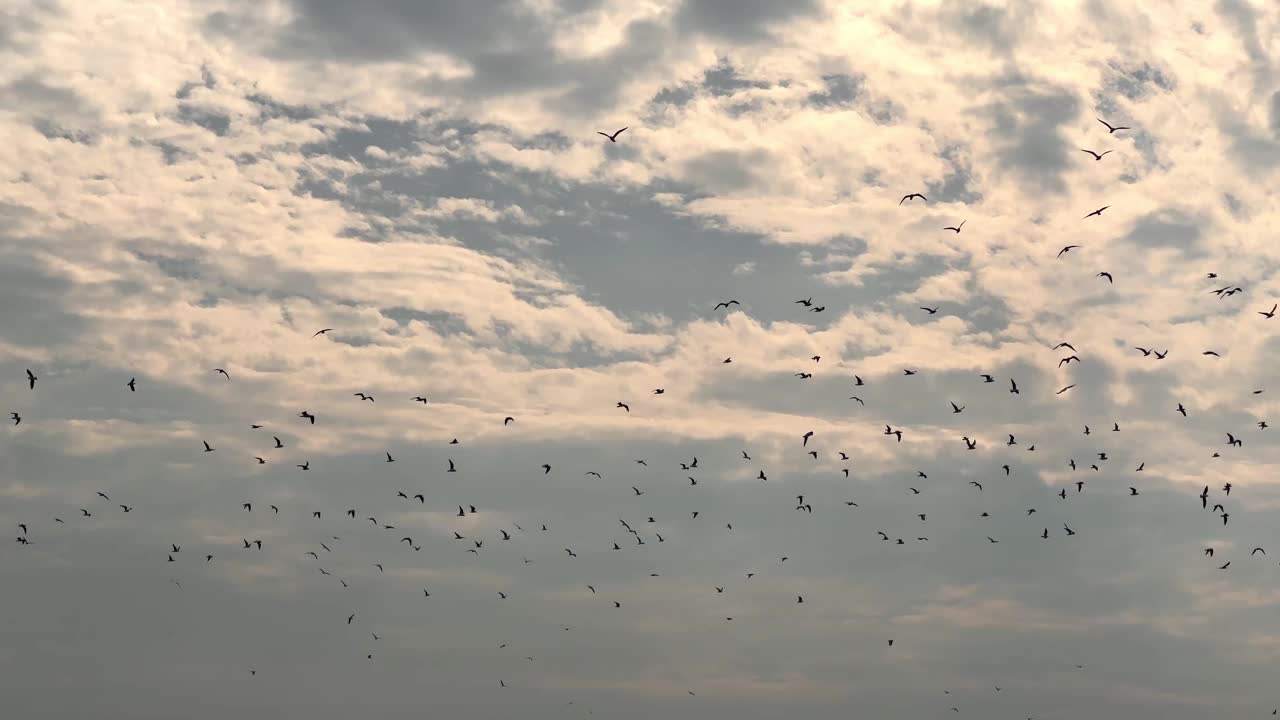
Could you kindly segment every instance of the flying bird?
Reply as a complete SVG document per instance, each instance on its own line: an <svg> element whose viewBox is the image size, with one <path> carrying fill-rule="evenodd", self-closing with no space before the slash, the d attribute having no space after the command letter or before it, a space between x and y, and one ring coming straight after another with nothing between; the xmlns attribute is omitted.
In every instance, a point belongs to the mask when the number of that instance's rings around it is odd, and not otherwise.
<svg viewBox="0 0 1280 720"><path fill-rule="evenodd" d="M967 220L966 221L962 221L959 225L955 226L950 226L941 228L945 230L950 230L958 234L960 233L961 229Z"/></svg>
<svg viewBox="0 0 1280 720"><path fill-rule="evenodd" d="M1100 161L1102 157L1110 153L1114 150L1107 150L1101 153L1097 153L1093 151L1081 148L1080 151L1089 154L1094 157L1095 161Z"/></svg>
<svg viewBox="0 0 1280 720"><path fill-rule="evenodd" d="M927 198L923 195L919 193L910 193L903 196L899 204L900 205L909 199L918 198L927 202Z"/></svg>
<svg viewBox="0 0 1280 720"><path fill-rule="evenodd" d="M616 142L617 137L624 131L628 129L628 127L624 127L614 132L612 135L601 131L596 131L596 133L607 138L612 142Z"/></svg>
<svg viewBox="0 0 1280 720"><path fill-rule="evenodd" d="M1132 128L1125 126L1113 126L1108 123L1100 118L1096 119L1107 128L1110 134L1120 130L1128 130Z"/></svg>
<svg viewBox="0 0 1280 720"><path fill-rule="evenodd" d="M1104 210L1108 209L1110 206L1103 206L1085 216L1084 215L1084 219L1094 216L1101 216Z"/></svg>

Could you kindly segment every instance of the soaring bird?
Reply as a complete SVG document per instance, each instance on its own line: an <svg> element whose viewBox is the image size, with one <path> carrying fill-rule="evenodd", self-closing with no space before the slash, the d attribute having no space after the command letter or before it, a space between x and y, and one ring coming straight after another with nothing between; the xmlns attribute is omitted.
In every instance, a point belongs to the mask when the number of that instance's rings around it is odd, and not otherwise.
<svg viewBox="0 0 1280 720"><path fill-rule="evenodd" d="M899 204L902 204L909 199L918 198L927 202L927 198L923 195L919 193L910 193L903 196Z"/></svg>
<svg viewBox="0 0 1280 720"><path fill-rule="evenodd" d="M1103 206L1092 212L1083 217L1086 219L1093 216L1101 216L1103 211L1109 208L1109 206Z"/></svg>
<svg viewBox="0 0 1280 720"><path fill-rule="evenodd" d="M735 300L730 300L730 301L718 303L712 310L717 310L723 307L727 309L732 305L740 305L739 301Z"/></svg>
<svg viewBox="0 0 1280 720"><path fill-rule="evenodd" d="M966 221L962 221L959 225L955 226L949 226L941 229L947 230L951 230L956 233L960 233L961 229L967 220Z"/></svg>
<svg viewBox="0 0 1280 720"><path fill-rule="evenodd" d="M1128 130L1132 128L1125 126L1112 126L1108 123L1100 118L1097 118L1098 122L1104 125L1109 130L1109 134L1112 134L1117 131L1122 130Z"/></svg>
<svg viewBox="0 0 1280 720"><path fill-rule="evenodd" d="M1101 153L1097 153L1093 151L1085 149L1080 149L1081 152L1087 153L1094 157L1095 161L1100 161L1102 157L1110 153L1114 150L1107 150Z"/></svg>
<svg viewBox="0 0 1280 720"><path fill-rule="evenodd" d="M136 378L132 378L126 385L132 392L136 392Z"/></svg>
<svg viewBox="0 0 1280 720"><path fill-rule="evenodd" d="M313 334L313 338L314 337L325 334L333 330L333 328L324 328Z"/></svg>
<svg viewBox="0 0 1280 720"><path fill-rule="evenodd" d="M1058 258L1067 253L1071 250L1076 249L1082 247L1078 245L1069 245L1062 248L1057 255Z"/></svg>
<svg viewBox="0 0 1280 720"><path fill-rule="evenodd" d="M596 133L603 136L607 138L612 142L616 143L617 137L624 131L628 129L628 127L624 127L614 132L612 135L601 131L596 131Z"/></svg>
<svg viewBox="0 0 1280 720"><path fill-rule="evenodd" d="M36 382L38 378L33 373L30 369L26 369L26 374L29 385L29 389L33 390Z"/></svg>

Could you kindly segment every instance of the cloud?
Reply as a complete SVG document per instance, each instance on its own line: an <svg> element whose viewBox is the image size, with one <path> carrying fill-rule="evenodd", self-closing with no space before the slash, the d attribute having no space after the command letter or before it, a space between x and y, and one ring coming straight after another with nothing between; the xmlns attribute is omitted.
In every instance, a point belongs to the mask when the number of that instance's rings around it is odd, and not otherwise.
<svg viewBox="0 0 1280 720"><path fill-rule="evenodd" d="M1274 419L1269 308L1279 290L1268 179L1280 159L1271 8L1223 0L1212 7L945 3L490 1L472 3L218 0L145 9L126 3L29 3L0 11L0 168L0 398L23 422L0 429L0 523L29 541L0 555L10 613L0 687L15 712L59 717L146 712L181 701L195 716L348 716L370 707L408 717L429 691L435 711L457 717L598 715L921 716L941 712L1158 718L1265 710L1275 594L1264 571L1277 549ZM1198 503L1206 484L1231 521Z"/></svg>

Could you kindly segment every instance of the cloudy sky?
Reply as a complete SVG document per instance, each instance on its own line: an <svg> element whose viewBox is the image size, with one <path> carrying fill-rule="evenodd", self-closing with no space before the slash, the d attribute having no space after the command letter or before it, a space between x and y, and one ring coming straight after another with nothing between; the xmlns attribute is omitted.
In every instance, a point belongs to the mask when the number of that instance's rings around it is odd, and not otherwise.
<svg viewBox="0 0 1280 720"><path fill-rule="evenodd" d="M853 2L736 0L212 0L167 2L14 0L0 4L0 407L23 418L0 429L0 695L16 718L532 718L1130 718L1269 717L1280 645L1280 492L1272 471L1280 450L1259 422L1277 416L1271 307L1280 294L1272 187L1280 160L1280 16L1260 2Z"/></svg>

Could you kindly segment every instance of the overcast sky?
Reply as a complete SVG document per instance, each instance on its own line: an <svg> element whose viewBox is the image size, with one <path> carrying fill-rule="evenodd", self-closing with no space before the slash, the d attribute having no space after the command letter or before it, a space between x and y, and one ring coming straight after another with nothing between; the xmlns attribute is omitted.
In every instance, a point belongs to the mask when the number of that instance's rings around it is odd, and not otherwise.
<svg viewBox="0 0 1280 720"><path fill-rule="evenodd" d="M0 696L12 717L50 719L618 718L1123 718L1158 720L1270 717L1280 645L1280 536L1275 434L1277 321L1264 316L1278 298L1275 185L1280 149L1280 13L1263 2L853 2L737 0L212 0L163 2L0 1L0 393L0 467Z"/></svg>

